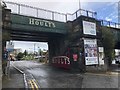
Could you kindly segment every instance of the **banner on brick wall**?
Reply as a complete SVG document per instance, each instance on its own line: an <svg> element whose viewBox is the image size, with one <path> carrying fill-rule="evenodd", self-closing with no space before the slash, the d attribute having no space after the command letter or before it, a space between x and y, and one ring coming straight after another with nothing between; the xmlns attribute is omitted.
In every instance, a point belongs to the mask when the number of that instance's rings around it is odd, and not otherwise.
<svg viewBox="0 0 120 90"><path fill-rule="evenodd" d="M85 64L88 65L98 64L98 58L97 45L97 40L95 39L84 39L84 44L85 58Z"/></svg>
<svg viewBox="0 0 120 90"><path fill-rule="evenodd" d="M96 23L85 21L83 21L83 34L92 35L96 35Z"/></svg>

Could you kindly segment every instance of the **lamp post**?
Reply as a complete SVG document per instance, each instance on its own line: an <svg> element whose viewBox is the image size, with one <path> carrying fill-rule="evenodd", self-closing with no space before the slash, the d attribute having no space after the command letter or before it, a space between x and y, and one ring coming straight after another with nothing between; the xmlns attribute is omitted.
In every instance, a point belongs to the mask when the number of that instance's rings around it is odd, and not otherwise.
<svg viewBox="0 0 120 90"><path fill-rule="evenodd" d="M81 16L81 1L79 0L79 10Z"/></svg>
<svg viewBox="0 0 120 90"><path fill-rule="evenodd" d="M79 9L81 9L81 5L80 0L79 1Z"/></svg>
<svg viewBox="0 0 120 90"><path fill-rule="evenodd" d="M34 42L34 57L35 55L35 46L36 44Z"/></svg>
<svg viewBox="0 0 120 90"><path fill-rule="evenodd" d="M38 45L38 57L39 55L39 49L40 47Z"/></svg>

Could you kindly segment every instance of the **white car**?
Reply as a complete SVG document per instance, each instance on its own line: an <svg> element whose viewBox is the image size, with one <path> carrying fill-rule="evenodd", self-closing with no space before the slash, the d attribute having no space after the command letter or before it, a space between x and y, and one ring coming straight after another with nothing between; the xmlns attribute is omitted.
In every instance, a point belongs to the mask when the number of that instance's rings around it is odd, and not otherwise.
<svg viewBox="0 0 120 90"><path fill-rule="evenodd" d="M118 57L115 57L115 62L116 64L120 64L120 56L116 56Z"/></svg>

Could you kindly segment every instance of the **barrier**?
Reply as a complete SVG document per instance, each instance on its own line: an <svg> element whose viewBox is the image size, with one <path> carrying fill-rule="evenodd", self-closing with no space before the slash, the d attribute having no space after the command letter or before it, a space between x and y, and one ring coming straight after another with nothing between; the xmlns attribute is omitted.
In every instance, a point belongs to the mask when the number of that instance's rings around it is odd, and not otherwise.
<svg viewBox="0 0 120 90"><path fill-rule="evenodd" d="M77 11L72 14L67 13L67 14L57 12L43 9L27 5L15 3L14 2L10 2L4 1L7 7L7 8L11 9L11 12L14 13L22 15L32 16L34 17L47 19L52 20L59 21L63 22L72 21L76 19L80 16L82 15L85 16L89 17L94 18L100 21L101 21L101 25L104 26L116 28L120 28L120 24L118 23L108 21L104 20L97 19L97 15L97 13L92 11L82 9L78 9Z"/></svg>
<svg viewBox="0 0 120 90"><path fill-rule="evenodd" d="M69 69L70 69L70 61L68 57L64 56L56 56L58 57L53 57L52 61L52 65L58 67Z"/></svg>

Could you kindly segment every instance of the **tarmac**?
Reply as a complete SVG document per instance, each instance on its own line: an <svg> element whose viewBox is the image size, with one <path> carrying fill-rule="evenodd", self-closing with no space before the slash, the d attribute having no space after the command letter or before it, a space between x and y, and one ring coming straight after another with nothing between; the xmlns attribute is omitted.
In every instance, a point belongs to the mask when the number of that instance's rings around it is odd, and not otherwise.
<svg viewBox="0 0 120 90"><path fill-rule="evenodd" d="M15 69L11 64L10 71L10 75L9 76L7 75L3 75L2 80L2 90L22 90L20 89L25 90L25 86L24 77L23 72L22 74L19 70ZM82 82L85 83L87 82L85 81L90 81L86 78L89 77L93 77L93 74L98 75L113 75L117 74L117 72L113 72L111 71L110 73L110 71L106 73L86 73L86 77L84 77L85 79L83 80L86 80ZM81 87L84 88L88 88L86 87L91 85L89 85L85 84ZM96 81L98 80L97 78ZM114 86L116 87L115 84ZM96 82L95 84L97 84ZM103 84L102 82L101 84ZM104 86L103 88L105 88Z"/></svg>
<svg viewBox="0 0 120 90"><path fill-rule="evenodd" d="M22 73L21 73L12 66L10 68L10 75L3 75L2 80L2 90L14 90L12 89L17 90L25 88L24 81L24 77Z"/></svg>

